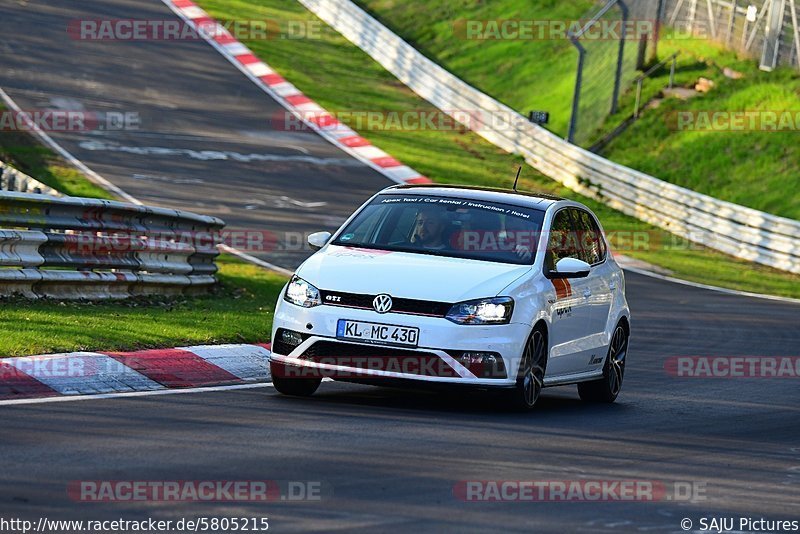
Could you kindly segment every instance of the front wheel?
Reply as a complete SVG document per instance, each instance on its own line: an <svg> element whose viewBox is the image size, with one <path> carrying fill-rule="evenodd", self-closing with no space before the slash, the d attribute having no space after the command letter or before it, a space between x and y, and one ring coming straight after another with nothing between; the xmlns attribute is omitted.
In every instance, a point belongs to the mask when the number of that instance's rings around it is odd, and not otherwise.
<svg viewBox="0 0 800 534"><path fill-rule="evenodd" d="M536 403L542 390L547 360L547 341L542 327L537 327L530 336L524 348L516 383L513 390L509 394L509 402L512 409L520 411L530 411Z"/></svg>
<svg viewBox="0 0 800 534"><path fill-rule="evenodd" d="M607 357L604 365L602 378L597 380L578 384L578 392L581 399L588 402L613 403L621 390L628 347L628 334L622 324L618 324L611 339Z"/></svg>
<svg viewBox="0 0 800 534"><path fill-rule="evenodd" d="M281 394L293 396L311 396L318 388L321 382L321 378L310 378L294 377L286 370L291 368L279 363L274 362L270 362L271 379L274 387Z"/></svg>

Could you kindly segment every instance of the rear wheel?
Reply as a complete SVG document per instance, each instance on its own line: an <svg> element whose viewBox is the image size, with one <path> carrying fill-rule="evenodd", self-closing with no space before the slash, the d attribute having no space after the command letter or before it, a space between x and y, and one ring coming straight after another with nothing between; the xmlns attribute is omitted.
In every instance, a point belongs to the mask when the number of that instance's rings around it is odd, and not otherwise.
<svg viewBox="0 0 800 534"><path fill-rule="evenodd" d="M528 339L524 349L515 387L509 394L509 401L512 408L521 411L531 410L535 405L540 395L542 389L547 360L547 342L543 327L537 327Z"/></svg>
<svg viewBox="0 0 800 534"><path fill-rule="evenodd" d="M628 348L628 333L622 324L618 324L612 336L603 370L603 377L596 381L578 383L578 394L583 401L609 403L614 402L621 390L624 374L626 357Z"/></svg>
<svg viewBox="0 0 800 534"><path fill-rule="evenodd" d="M292 376L292 368L282 364L274 362L270 362L271 379L274 387L281 394L293 396L310 396L317 390L321 382L321 378L312 378L296 377Z"/></svg>

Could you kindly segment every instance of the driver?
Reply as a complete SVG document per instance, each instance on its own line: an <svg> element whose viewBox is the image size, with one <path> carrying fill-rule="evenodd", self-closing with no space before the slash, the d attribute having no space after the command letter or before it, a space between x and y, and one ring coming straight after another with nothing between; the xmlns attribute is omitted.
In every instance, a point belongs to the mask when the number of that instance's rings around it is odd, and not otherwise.
<svg viewBox="0 0 800 534"><path fill-rule="evenodd" d="M417 214L411 239L412 243L419 245L423 248L433 250L442 250L446 246L442 239L445 226L445 221L443 215L440 210L431 206L420 208Z"/></svg>
<svg viewBox="0 0 800 534"><path fill-rule="evenodd" d="M513 251L520 260L528 263L532 257L532 245L531 241L533 236L526 224L523 220L508 215L505 220L505 226L504 239L508 247L513 247Z"/></svg>

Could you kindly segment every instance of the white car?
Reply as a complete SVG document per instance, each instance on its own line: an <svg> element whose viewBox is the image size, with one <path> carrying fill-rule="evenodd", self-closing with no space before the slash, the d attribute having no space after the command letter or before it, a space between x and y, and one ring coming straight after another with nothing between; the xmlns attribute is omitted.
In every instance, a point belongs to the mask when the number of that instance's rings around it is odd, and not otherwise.
<svg viewBox="0 0 800 534"><path fill-rule="evenodd" d="M312 395L324 377L375 384L415 386L437 384L499 390L514 408L532 409L543 387L576 383L582 400L612 403L619 394L624 374L630 329L623 274L612 255L599 222L589 209L579 203L546 195L495 189L436 185L392 186L376 194L352 215L334 235L324 231L307 237L315 252L297 270L280 295L274 317L270 363L273 384L279 392L291 395Z"/></svg>

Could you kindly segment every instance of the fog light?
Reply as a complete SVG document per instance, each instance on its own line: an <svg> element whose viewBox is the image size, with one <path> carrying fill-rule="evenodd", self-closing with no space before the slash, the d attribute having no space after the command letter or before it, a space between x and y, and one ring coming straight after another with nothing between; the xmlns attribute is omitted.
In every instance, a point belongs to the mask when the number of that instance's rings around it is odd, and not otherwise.
<svg viewBox="0 0 800 534"><path fill-rule="evenodd" d="M462 365L468 369L478 378L507 378L503 361L499 354L492 352L465 351L463 352L450 352L451 356Z"/></svg>
<svg viewBox="0 0 800 534"><path fill-rule="evenodd" d="M290 346L295 347L299 345L303 342L303 338L300 333L289 330L282 330L281 335L281 341Z"/></svg>
<svg viewBox="0 0 800 534"><path fill-rule="evenodd" d="M494 355L490 353L478 352L463 352L457 359L462 365L467 366L471 364L481 364L487 362L488 359L491 359L491 362L494 363L495 359Z"/></svg>

